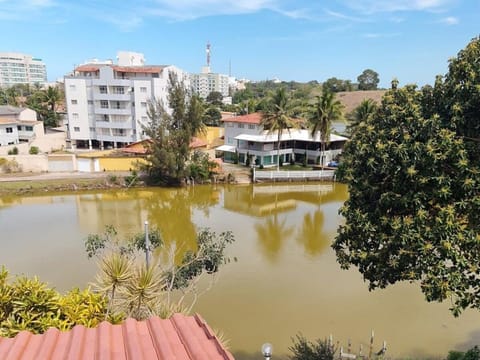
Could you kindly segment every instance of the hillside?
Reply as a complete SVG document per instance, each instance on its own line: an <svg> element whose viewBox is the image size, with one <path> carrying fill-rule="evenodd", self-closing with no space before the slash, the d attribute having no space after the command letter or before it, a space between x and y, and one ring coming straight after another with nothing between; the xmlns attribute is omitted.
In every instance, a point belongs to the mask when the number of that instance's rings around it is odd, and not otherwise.
<svg viewBox="0 0 480 360"><path fill-rule="evenodd" d="M337 93L337 99L339 99L345 107L344 112L346 114L350 113L353 110L360 104L362 100L369 98L372 99L379 104L383 95L387 90L371 90L369 91L363 91L341 92Z"/></svg>

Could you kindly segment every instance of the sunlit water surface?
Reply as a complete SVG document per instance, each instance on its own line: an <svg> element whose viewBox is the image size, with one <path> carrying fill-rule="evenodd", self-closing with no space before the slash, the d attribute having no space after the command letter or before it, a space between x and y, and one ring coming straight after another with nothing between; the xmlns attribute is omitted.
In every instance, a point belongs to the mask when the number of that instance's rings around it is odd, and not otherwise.
<svg viewBox="0 0 480 360"><path fill-rule="evenodd" d="M480 313L469 310L456 319L448 312L448 304L426 303L416 284L400 284L370 293L356 269L345 271L340 269L330 245L342 220L337 211L347 197L346 187L341 184L319 183L294 184L247 186L198 186L180 189L153 188L21 197L4 197L0 199L0 261L14 274L37 275L60 290L86 286L95 277L96 265L86 257L83 243L88 234L103 232L105 225L113 225L125 236L141 231L145 220L160 228L167 243L176 242L178 247L193 247L196 230L206 226L217 232L232 230L236 240L227 250L232 261L221 269L214 287L199 299L194 309L204 317L212 328L221 329L237 359L260 359L260 345L269 340L273 345L276 360L287 353L293 336L299 332L311 339L328 337L330 333L344 345L351 339L353 350L363 344L367 350L371 330L375 331L375 350L379 349L383 340L388 341L388 355L395 357L439 357L454 349L465 349L480 342Z"/></svg>

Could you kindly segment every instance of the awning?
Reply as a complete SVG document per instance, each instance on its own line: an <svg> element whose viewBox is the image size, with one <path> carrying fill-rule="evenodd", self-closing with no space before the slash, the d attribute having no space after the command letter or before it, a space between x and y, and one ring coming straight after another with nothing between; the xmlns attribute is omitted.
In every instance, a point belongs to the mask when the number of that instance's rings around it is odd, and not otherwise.
<svg viewBox="0 0 480 360"><path fill-rule="evenodd" d="M222 145L214 149L216 150L215 151L233 152L237 151L235 146L227 145Z"/></svg>

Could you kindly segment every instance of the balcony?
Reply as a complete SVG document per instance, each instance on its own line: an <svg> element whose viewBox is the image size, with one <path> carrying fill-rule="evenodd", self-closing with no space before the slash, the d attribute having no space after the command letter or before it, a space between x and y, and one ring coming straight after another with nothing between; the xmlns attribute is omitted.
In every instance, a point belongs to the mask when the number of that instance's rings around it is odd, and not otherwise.
<svg viewBox="0 0 480 360"><path fill-rule="evenodd" d="M121 129L132 129L132 123L131 119L126 121L96 121L95 126L95 127L99 128L103 128L116 129L114 128Z"/></svg>
<svg viewBox="0 0 480 360"><path fill-rule="evenodd" d="M134 140L132 135L127 135L119 136L121 135L115 136L109 135L97 134L96 137L97 140L101 141L120 142L133 142Z"/></svg>
<svg viewBox="0 0 480 360"><path fill-rule="evenodd" d="M126 108L122 108L120 109L112 108L95 108L95 114L99 114L104 115L102 114L111 115L132 115L132 111L130 107Z"/></svg>
<svg viewBox="0 0 480 360"><path fill-rule="evenodd" d="M133 98L130 93L121 94L107 93L100 93L99 91L95 91L93 94L93 99L96 101L104 100L113 101L126 101L130 102L134 99Z"/></svg>

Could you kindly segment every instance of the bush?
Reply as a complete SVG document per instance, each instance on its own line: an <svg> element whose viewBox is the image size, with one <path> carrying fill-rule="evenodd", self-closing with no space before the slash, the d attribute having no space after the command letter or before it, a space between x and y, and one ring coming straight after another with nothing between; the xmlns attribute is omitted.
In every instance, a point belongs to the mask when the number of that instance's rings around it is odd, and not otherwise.
<svg viewBox="0 0 480 360"><path fill-rule="evenodd" d="M34 155L39 154L39 148L35 146L31 146L33 147L30 147L29 152L29 154Z"/></svg>
<svg viewBox="0 0 480 360"><path fill-rule="evenodd" d="M480 360L480 350L477 345L473 347L466 352L465 353L457 351L450 351L447 357L447 360Z"/></svg>
<svg viewBox="0 0 480 360"><path fill-rule="evenodd" d="M289 349L293 355L289 357L292 360L334 360L336 351L335 345L329 343L326 339L322 340L318 339L314 342L309 341L302 335L300 334L295 336L297 338L292 338L293 344Z"/></svg>
<svg viewBox="0 0 480 360"><path fill-rule="evenodd" d="M20 172L21 170L21 168L17 161L13 159L11 160L10 161L3 158L1 159L0 160L0 166L2 170L2 172L7 173L11 173Z"/></svg>
<svg viewBox="0 0 480 360"><path fill-rule="evenodd" d="M63 296L36 278L18 277L10 283L8 277L8 272L3 266L0 270L0 316L0 336L13 337L21 331L26 330L36 334L44 333L48 328L53 327L63 330L68 330L78 324L93 328L105 319L117 323L122 319L121 317L113 318L107 318L107 299L102 295L93 293L90 289L81 290L74 289Z"/></svg>
<svg viewBox="0 0 480 360"><path fill-rule="evenodd" d="M8 155L18 155L19 151L17 147L15 146L16 147L12 147L14 148L8 151Z"/></svg>

